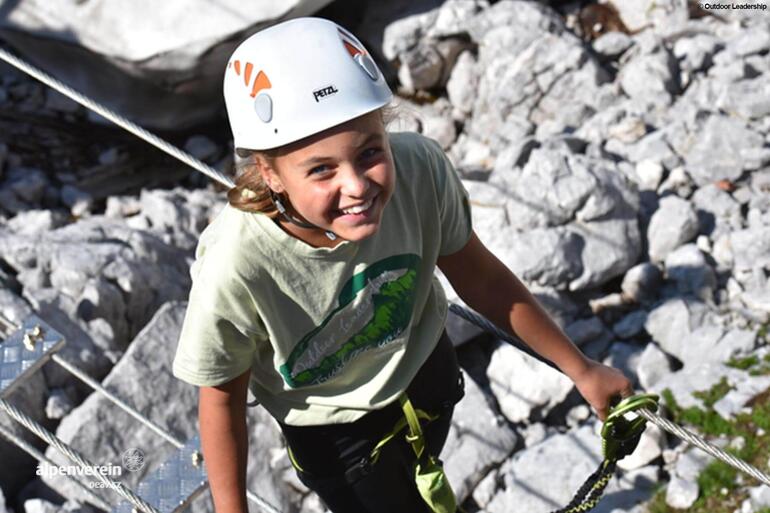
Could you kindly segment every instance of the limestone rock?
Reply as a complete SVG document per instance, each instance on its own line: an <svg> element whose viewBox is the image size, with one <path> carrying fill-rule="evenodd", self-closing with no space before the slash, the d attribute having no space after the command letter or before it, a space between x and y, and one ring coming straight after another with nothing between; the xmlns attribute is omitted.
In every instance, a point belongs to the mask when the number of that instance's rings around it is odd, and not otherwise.
<svg viewBox="0 0 770 513"><path fill-rule="evenodd" d="M543 513L564 507L589 474L595 470L601 460L599 439L590 425L584 425L566 433L551 436L539 444L516 453L501 469L501 478L504 482L504 490L496 495L486 508L489 513L500 513L514 511L525 511L535 513ZM637 502L650 496L657 481L655 467L645 467L629 473L624 480L614 480L609 484L604 497L597 510L607 513L614 510L626 511Z"/></svg>
<svg viewBox="0 0 770 513"><path fill-rule="evenodd" d="M447 474L460 503L464 500L481 480L488 471L503 462L513 450L517 442L517 435L505 425L499 422L498 415L490 406L479 386L466 373L465 380L465 397L455 408L451 429L442 454Z"/></svg>
<svg viewBox="0 0 770 513"><path fill-rule="evenodd" d="M660 200L660 207L652 216L648 229L649 253L650 259L654 261L661 261L672 251L684 243L694 239L698 232L698 218L692 206L686 201L674 196L667 196Z"/></svg>
<svg viewBox="0 0 770 513"><path fill-rule="evenodd" d="M712 115L707 119L695 138L695 142L685 156L685 162L688 171L698 185L703 185L723 179L732 180L739 178L743 171L743 162L742 151L748 148L762 146L764 142L761 135L746 127L745 123L736 118L720 115Z"/></svg>
<svg viewBox="0 0 770 513"><path fill-rule="evenodd" d="M512 422L527 422L536 408L544 416L555 406L564 400L573 387L571 380L556 370L524 354L510 345L502 343L494 350L487 372L492 390L496 397L502 413Z"/></svg>

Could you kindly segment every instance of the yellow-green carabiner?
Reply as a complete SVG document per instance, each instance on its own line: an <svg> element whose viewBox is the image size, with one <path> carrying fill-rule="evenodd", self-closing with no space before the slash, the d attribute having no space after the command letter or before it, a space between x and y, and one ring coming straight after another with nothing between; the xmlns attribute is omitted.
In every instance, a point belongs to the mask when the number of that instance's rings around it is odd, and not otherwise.
<svg viewBox="0 0 770 513"><path fill-rule="evenodd" d="M604 422L601 433L602 439L602 448L605 461L617 461L632 453L635 449L646 426L646 418L639 416L631 420L624 418L625 414L644 408L656 412L658 407L658 394L639 394L625 398L613 407Z"/></svg>

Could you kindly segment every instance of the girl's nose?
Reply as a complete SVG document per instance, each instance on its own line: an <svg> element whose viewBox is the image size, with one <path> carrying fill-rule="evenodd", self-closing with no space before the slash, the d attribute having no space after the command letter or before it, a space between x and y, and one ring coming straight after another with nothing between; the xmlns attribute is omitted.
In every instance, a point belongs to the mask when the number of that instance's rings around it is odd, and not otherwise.
<svg viewBox="0 0 770 513"><path fill-rule="evenodd" d="M341 192L345 195L351 197L364 197L370 186L370 181L364 170L359 170L352 166L350 166L345 172L342 178Z"/></svg>

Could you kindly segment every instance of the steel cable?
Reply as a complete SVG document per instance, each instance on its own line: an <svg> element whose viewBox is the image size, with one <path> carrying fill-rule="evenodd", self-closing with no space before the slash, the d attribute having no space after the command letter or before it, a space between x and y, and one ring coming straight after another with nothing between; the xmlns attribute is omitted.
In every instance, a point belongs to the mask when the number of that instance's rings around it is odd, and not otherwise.
<svg viewBox="0 0 770 513"><path fill-rule="evenodd" d="M114 111L76 91L65 84L0 47L0 58L20 70L26 73L89 109L97 113L140 138L170 155L229 188L235 187L232 180L217 170L127 119Z"/></svg>
<svg viewBox="0 0 770 513"><path fill-rule="evenodd" d="M646 409L641 409L636 412L641 416L663 429L689 443L699 448L712 456L753 477L766 485L770 486L770 475L764 473L755 467L712 444L686 429Z"/></svg>

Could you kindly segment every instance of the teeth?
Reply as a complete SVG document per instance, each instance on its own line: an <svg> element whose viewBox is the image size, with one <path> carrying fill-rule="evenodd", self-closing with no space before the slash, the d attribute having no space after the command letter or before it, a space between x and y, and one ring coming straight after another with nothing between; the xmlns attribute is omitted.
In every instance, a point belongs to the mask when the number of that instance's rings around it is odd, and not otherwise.
<svg viewBox="0 0 770 513"><path fill-rule="evenodd" d="M372 198L366 202L366 203L352 207L348 209L344 209L341 211L345 214L358 214L366 210L370 207L372 203Z"/></svg>

